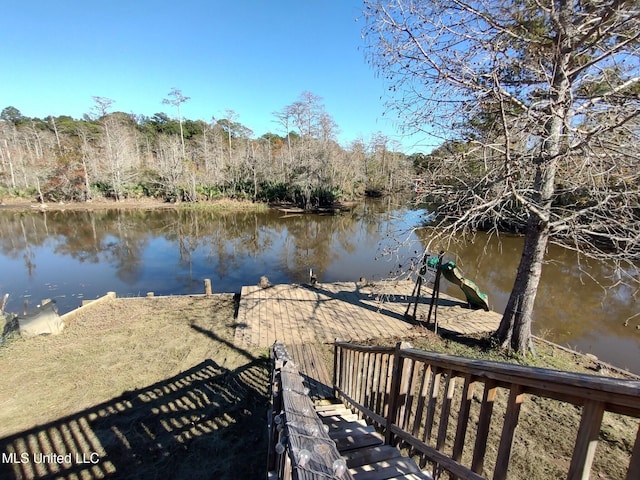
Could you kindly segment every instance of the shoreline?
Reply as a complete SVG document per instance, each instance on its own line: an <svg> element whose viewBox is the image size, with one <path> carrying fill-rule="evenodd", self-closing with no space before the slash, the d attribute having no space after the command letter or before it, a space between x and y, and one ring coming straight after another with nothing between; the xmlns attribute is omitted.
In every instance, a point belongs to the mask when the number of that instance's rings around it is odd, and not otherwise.
<svg viewBox="0 0 640 480"><path fill-rule="evenodd" d="M209 201L172 203L148 198L140 199L127 199L120 201L110 200L102 198L84 202L59 202L39 203L25 198L0 198L0 211L63 211L67 210L76 211L120 209L177 209L181 208L244 209L257 209L270 208L267 204L260 202L254 202L243 200L224 199Z"/></svg>

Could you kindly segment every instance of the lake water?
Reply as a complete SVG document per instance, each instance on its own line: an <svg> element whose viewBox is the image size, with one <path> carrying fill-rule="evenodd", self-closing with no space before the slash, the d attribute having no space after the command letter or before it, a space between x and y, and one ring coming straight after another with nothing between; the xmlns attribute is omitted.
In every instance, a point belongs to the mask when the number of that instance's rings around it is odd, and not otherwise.
<svg viewBox="0 0 640 480"><path fill-rule="evenodd" d="M137 210L0 212L0 294L10 293L7 311L21 312L25 298L33 307L44 298L55 298L61 314L77 307L81 302L114 291L120 296L140 296L152 291L157 295L203 293L203 279L210 278L215 292L240 292L242 285L255 284L263 274L273 283L299 283L307 281L311 267L322 282L355 281L362 276L372 281L401 275L418 257L428 238L428 229L413 231L426 218L426 212L399 206L387 200L366 202L341 215L289 215L273 210L262 212L217 212L202 210ZM551 245L535 306L534 332L552 341L594 354L606 361L640 374L640 318L633 288L622 285L605 290L615 272L610 265L600 263L578 264L575 253ZM522 244L522 238L506 236L500 238L478 235L473 242L448 246L445 260L456 260L466 277L473 279L488 296L493 309L502 313L514 280ZM442 292L464 299L459 287L443 282Z"/></svg>

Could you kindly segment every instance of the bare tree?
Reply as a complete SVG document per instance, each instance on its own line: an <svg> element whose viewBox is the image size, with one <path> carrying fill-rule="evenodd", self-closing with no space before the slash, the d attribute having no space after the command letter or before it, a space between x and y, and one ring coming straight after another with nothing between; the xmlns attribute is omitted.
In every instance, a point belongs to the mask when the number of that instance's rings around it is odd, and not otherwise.
<svg viewBox="0 0 640 480"><path fill-rule="evenodd" d="M109 110L115 101L105 97L93 96L94 104L92 109L91 117L99 123L102 127L104 135L104 149L107 168L109 172L110 181L115 199L118 201L122 200L122 168L120 162L120 157L114 145L116 140L111 129L115 126L113 121L108 118Z"/></svg>
<svg viewBox="0 0 640 480"><path fill-rule="evenodd" d="M180 132L182 152L182 156L183 160L186 157L185 152L185 146L184 139L182 118L181 113L181 104L187 102L190 98L183 95L181 91L174 87L168 95L171 98L163 99L162 104L169 104L175 106L177 109Z"/></svg>
<svg viewBox="0 0 640 480"><path fill-rule="evenodd" d="M439 208L442 236L481 227L497 228L508 223L525 231L523 250L514 286L496 336L501 345L525 353L531 346L531 318L548 242L556 242L590 256L630 262L640 259L638 123L640 112L640 10L636 1L533 0L494 2L455 0L408 0L382 1L366 0L364 36L368 42L368 59L388 78L392 95L390 102L411 129L428 131L449 144L462 145L453 155L442 157L435 182L447 187L448 201Z"/></svg>
<svg viewBox="0 0 640 480"><path fill-rule="evenodd" d="M5 169L8 169L11 182L10 187L15 190L17 186L14 163L12 156L12 149L10 146L8 139L9 135L5 135L6 131L3 127L0 131L2 134L3 142L0 146L0 159L2 166L2 172L3 174ZM5 125L0 124L0 128ZM13 130L16 128L12 126Z"/></svg>
<svg viewBox="0 0 640 480"><path fill-rule="evenodd" d="M299 99L287 106L280 112L274 113L286 131L290 157L290 162L287 180L298 187L304 198L304 208L311 209L311 200L314 190L331 186L328 182L331 176L331 157L338 128L337 124L325 110L321 97L310 92L305 91L300 94ZM288 130L290 126L295 127L299 133L295 141L292 141L292 132Z"/></svg>
<svg viewBox="0 0 640 480"><path fill-rule="evenodd" d="M293 113L292 108L290 105L283 108L283 110L278 112L273 112L273 114L281 125L283 127L287 142L287 161L285 164L285 157L281 157L282 161L281 166L284 181L287 182L290 177L289 171L294 162L293 161L293 154L291 136L291 132L293 120L292 121Z"/></svg>
<svg viewBox="0 0 640 480"><path fill-rule="evenodd" d="M80 149L80 155L84 180L85 192L85 201L90 202L92 198L91 186L89 168L89 159L90 159L92 150L89 139L90 134L87 128L77 127L76 133L81 142Z"/></svg>
<svg viewBox="0 0 640 480"><path fill-rule="evenodd" d="M166 196L177 203L181 202L182 198L180 187L185 174L186 164L180 156L180 145L178 145L175 135L170 136L164 135L159 138L158 145L158 171L161 177Z"/></svg>

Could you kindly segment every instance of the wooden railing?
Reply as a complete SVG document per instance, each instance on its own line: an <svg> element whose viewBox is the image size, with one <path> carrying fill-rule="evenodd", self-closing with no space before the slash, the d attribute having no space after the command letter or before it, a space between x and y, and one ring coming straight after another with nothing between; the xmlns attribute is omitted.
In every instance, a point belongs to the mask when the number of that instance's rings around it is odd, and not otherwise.
<svg viewBox="0 0 640 480"><path fill-rule="evenodd" d="M305 388L298 368L291 359L284 345L276 343L271 350L272 367L271 402L269 413L269 432L268 465L269 478L303 480L325 480L330 477L345 480L353 479L347 468L346 463L340 456L335 443L329 436L314 409L314 405Z"/></svg>
<svg viewBox="0 0 640 480"><path fill-rule="evenodd" d="M533 400L526 405L528 415L536 415L535 404L550 400L562 402L568 416L575 415L573 449L565 461L558 455L557 463L564 468L562 475L571 480L589 478L605 412L623 415L632 436L629 444L634 444L625 475L627 480L640 479L640 388L640 382L623 380L451 356L413 349L409 344L399 344L395 347L370 347L335 342L334 391L337 397L375 423L385 432L386 444L405 446L418 458L422 468L430 462L436 479L446 471L451 478L479 480L484 478L505 479L513 458L512 449L525 398ZM552 429L558 427L565 419L550 419ZM487 448L489 438L498 437L497 441L489 443L498 447ZM549 442L542 447L552 452L555 446ZM524 447L524 457L531 458ZM541 430L540 437L549 433ZM541 429L545 422L540 418Z"/></svg>

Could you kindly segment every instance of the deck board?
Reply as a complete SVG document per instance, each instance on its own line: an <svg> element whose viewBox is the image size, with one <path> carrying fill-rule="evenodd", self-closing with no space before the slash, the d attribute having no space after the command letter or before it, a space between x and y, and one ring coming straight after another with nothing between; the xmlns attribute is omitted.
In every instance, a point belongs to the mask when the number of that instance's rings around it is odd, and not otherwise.
<svg viewBox="0 0 640 480"><path fill-rule="evenodd" d="M234 342L241 347L270 347L276 341L291 345L300 344L331 343L336 338L354 341L362 341L380 338L412 338L423 334L423 329L403 317L411 297L414 283L406 281L381 282L363 287L358 286L355 282L321 283L311 286L291 284L274 285L264 289L257 286L246 286L242 288ZM438 329L465 335L496 331L501 317L497 312L469 309L464 302L441 293L438 308ZM427 318L431 291L423 288L423 295L417 309L417 319Z"/></svg>

